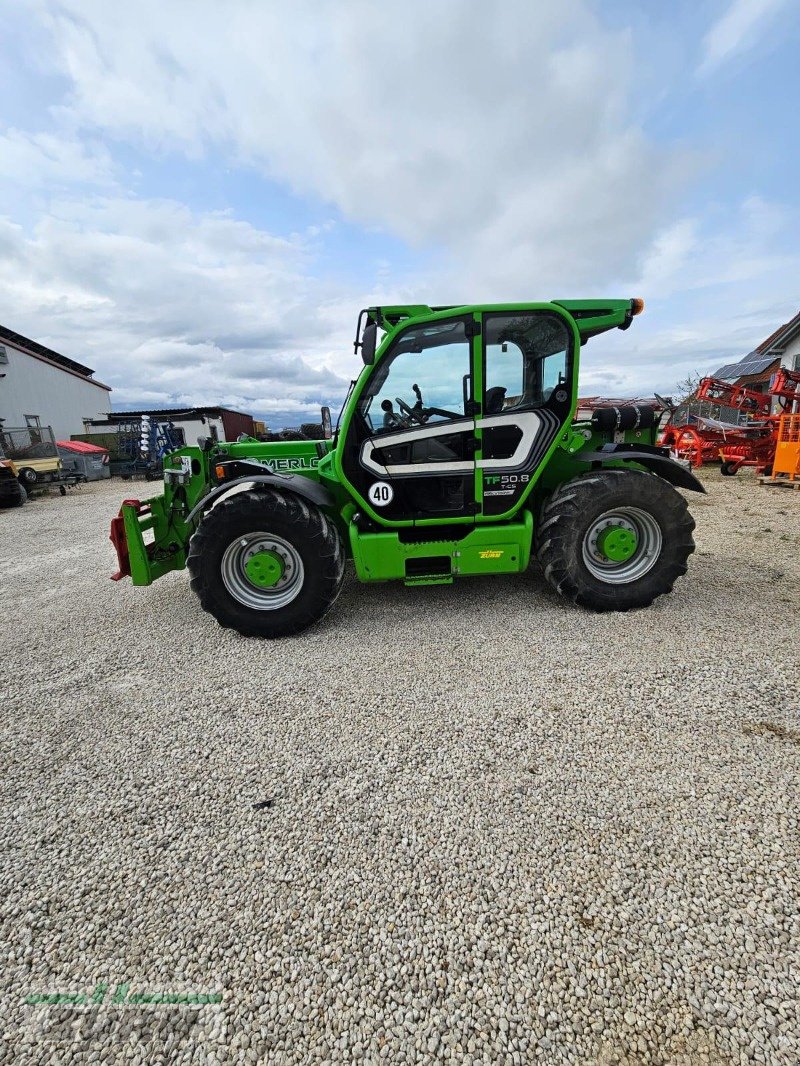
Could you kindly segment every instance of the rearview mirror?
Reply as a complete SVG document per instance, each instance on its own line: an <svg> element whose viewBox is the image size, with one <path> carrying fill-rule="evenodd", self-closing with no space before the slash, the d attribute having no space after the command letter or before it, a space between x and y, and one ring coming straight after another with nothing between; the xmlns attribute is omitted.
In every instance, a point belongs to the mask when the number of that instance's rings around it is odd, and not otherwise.
<svg viewBox="0 0 800 1066"><path fill-rule="evenodd" d="M371 365L374 361L376 349L377 335L377 325L373 322L368 322L363 332L361 344L361 352L362 360L365 365Z"/></svg>
<svg viewBox="0 0 800 1066"><path fill-rule="evenodd" d="M332 439L332 427L331 412L329 407L323 406L321 409L321 420L323 435L323 439L328 440Z"/></svg>

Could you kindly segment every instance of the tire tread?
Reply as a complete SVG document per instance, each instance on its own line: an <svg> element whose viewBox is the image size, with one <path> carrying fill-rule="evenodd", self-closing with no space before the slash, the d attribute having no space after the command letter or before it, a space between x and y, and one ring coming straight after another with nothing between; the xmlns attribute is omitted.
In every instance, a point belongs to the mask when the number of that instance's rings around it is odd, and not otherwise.
<svg viewBox="0 0 800 1066"><path fill-rule="evenodd" d="M345 570L345 555L341 535L328 516L296 495L259 487L239 492L221 501L205 516L190 540L187 564L191 576L190 584L204 610L213 616L223 628L232 628L245 636L275 638L299 633L322 619L340 594ZM241 522L251 521L254 515L261 521L290 529L302 543L313 545L313 559L319 563L313 576L306 564L307 581L299 598L272 612L258 612L239 604L226 593L222 600L210 565L223 542L230 540L230 528Z"/></svg>

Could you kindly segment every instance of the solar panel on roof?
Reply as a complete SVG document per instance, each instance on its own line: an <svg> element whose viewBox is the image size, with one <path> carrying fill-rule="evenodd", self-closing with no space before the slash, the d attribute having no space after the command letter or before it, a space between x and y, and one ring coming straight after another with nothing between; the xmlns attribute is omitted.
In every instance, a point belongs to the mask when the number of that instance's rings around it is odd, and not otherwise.
<svg viewBox="0 0 800 1066"><path fill-rule="evenodd" d="M760 373L772 364L778 358L775 354L764 356L756 356L752 353L739 362L722 365L715 373L714 377L725 379L733 379L744 376Z"/></svg>

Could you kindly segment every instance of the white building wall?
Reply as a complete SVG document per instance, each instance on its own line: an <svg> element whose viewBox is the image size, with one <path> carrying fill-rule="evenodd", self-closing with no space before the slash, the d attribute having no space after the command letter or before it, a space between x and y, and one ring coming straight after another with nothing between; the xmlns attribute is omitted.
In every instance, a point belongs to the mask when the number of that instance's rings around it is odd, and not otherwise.
<svg viewBox="0 0 800 1066"><path fill-rule="evenodd" d="M110 392L88 380L19 350L7 342L0 339L0 347L4 348L8 362L0 364L0 373L5 375L0 381L0 415L6 427L25 426L25 415L38 416L42 426L51 425L56 439L68 439L73 434L83 433L83 418L104 418L111 410Z"/></svg>
<svg viewBox="0 0 800 1066"><path fill-rule="evenodd" d="M789 369L796 370L800 370L800 335L787 344L782 357L782 365Z"/></svg>
<svg viewBox="0 0 800 1066"><path fill-rule="evenodd" d="M212 427L216 427L218 439L224 441L224 432L222 418L206 417L205 424L198 419L171 419L175 427L183 430L186 445L195 446L199 436L212 436ZM107 425L82 427L78 432L89 434L98 434L115 432L115 425ZM158 421L167 421L166 417Z"/></svg>

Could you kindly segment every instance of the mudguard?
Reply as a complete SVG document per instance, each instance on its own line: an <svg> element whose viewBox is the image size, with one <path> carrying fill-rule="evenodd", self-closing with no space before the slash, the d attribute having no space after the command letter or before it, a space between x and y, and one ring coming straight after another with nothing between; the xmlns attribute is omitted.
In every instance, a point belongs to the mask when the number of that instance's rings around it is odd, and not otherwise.
<svg viewBox="0 0 800 1066"><path fill-rule="evenodd" d="M334 497L328 490L318 483L298 474L251 474L223 482L210 492L194 507L185 520L188 525L199 513L205 511L213 502L226 494L235 486L247 484L264 484L278 491L299 495L320 507L334 508L335 504Z"/></svg>
<svg viewBox="0 0 800 1066"><path fill-rule="evenodd" d="M598 451L573 453L572 457L575 461L590 464L607 464L611 462L633 462L648 469L677 487L706 494L706 489L691 471L670 457L668 449L650 445L621 443L617 444L604 444Z"/></svg>

